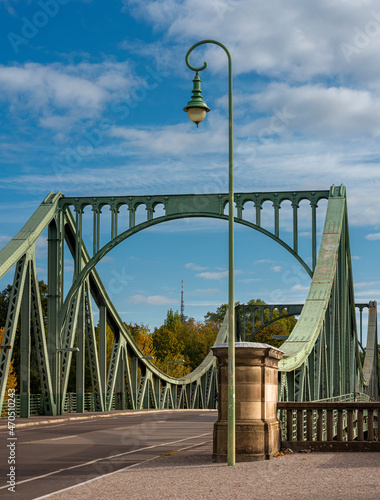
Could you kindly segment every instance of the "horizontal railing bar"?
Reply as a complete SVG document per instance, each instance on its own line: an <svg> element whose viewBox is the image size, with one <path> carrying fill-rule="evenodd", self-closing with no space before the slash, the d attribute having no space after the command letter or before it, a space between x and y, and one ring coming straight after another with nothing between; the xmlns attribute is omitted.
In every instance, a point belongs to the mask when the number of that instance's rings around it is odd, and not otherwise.
<svg viewBox="0 0 380 500"><path fill-rule="evenodd" d="M380 452L380 441L282 441L281 446L285 448L291 448L295 452L303 450L326 452L343 452L347 451L366 452Z"/></svg>
<svg viewBox="0 0 380 500"><path fill-rule="evenodd" d="M368 410L376 410L380 409L380 402L293 402L289 401L285 402L283 401L277 403L278 410L283 410L287 409L294 410L324 410L322 409L331 410L353 410L357 409Z"/></svg>

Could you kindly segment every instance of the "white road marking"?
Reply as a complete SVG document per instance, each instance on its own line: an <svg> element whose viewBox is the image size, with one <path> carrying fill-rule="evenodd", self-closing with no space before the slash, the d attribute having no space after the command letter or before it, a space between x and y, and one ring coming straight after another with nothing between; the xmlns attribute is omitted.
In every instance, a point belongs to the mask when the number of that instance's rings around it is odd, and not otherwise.
<svg viewBox="0 0 380 500"><path fill-rule="evenodd" d="M115 474L121 472L125 471L131 468L133 468L151 461L161 457L161 454L143 461L126 467L113 472L102 475L72 486L56 491L44 496L35 498L34 500L42 500L50 497L54 495L62 493L66 491L71 490L78 487L98 480ZM177 452L184 451L205 444L211 441L205 441L200 443L199 443L177 450ZM170 444L172 443L167 443Z"/></svg>
<svg viewBox="0 0 380 500"><path fill-rule="evenodd" d="M163 446L170 445L196 438L205 436L211 434L211 431L203 434L182 439L157 445L153 445L135 450L127 452L116 454L117 455L103 457L84 463L58 470L39 476L34 477L21 481L16 482L16 486L25 483L51 476L60 473L64 471L70 470L90 465L103 460L109 460L114 458L132 454L137 452L159 447ZM8 488L8 484L7 486L0 487L0 490Z"/></svg>
<svg viewBox="0 0 380 500"><path fill-rule="evenodd" d="M44 441L46 440L53 441L72 438L78 437L78 435L71 435L69 436L64 436L55 438L45 439Z"/></svg>
<svg viewBox="0 0 380 500"><path fill-rule="evenodd" d="M78 437L78 435L70 435L68 436L63 436L55 438L46 438L38 440L32 440L18 443L18 445L31 444L40 443L49 441L53 441L66 439Z"/></svg>

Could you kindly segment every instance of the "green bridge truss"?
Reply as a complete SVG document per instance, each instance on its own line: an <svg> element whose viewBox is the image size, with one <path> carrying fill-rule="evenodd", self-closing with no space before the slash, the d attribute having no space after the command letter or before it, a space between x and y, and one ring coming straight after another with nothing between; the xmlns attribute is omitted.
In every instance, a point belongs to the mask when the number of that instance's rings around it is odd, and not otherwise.
<svg viewBox="0 0 380 500"><path fill-rule="evenodd" d="M0 350L0 414L4 400L7 380L17 328L20 323L20 404L22 417L30 415L30 362L32 333L38 358L42 389L43 411L47 414L58 414L64 411L72 359L75 354L76 392L76 411L81 412L85 410L85 355L89 360L96 409L106 411L114 408L214 408L217 388L217 373L215 359L210 353L196 370L181 379L172 378L158 370L139 350L113 305L96 270L96 264L113 248L136 233L154 225L173 220L192 217L228 219L225 210L228 200L227 194L66 198L61 192L49 194L22 229L0 252L0 279L15 266L13 284L2 344L11 348ZM259 193L235 193L236 214L235 222L259 231L284 247L303 267L312 279L309 293L295 328L281 348L285 354L280 364L279 394L281 400L303 401L331 398L356 392L364 392L377 399L379 395L379 366L377 352L377 330L376 303L370 303L367 350L362 364L357 339L345 187L333 187L328 191ZM35 257L35 242L48 227L48 296L47 319L42 316ZM302 200L309 200L311 207L311 255L305 261L298 252L298 210ZM293 241L291 247L280 236L280 208L283 201L290 201L293 212ZM93 211L93 247L91 255L82 240L83 214L86 207ZM64 240L74 261L74 275L70 290L64 297ZM316 226L318 203L322 198L328 200L325 224L318 255ZM261 226L261 209L265 201L272 202L274 227L273 233ZM111 211L111 229L108 242L100 247L100 230L103 217L108 215ZM129 228L123 232L118 232L119 209L125 205L129 214ZM106 359L106 328L108 324L114 337L110 364ZM99 338L96 337L92 306L92 299L99 310ZM227 321L224 321L215 343L224 343L227 337ZM245 217L244 206L253 202L255 209L255 221ZM136 224L136 211L141 204L146 210L146 221ZM162 215L155 216L158 206Z"/></svg>

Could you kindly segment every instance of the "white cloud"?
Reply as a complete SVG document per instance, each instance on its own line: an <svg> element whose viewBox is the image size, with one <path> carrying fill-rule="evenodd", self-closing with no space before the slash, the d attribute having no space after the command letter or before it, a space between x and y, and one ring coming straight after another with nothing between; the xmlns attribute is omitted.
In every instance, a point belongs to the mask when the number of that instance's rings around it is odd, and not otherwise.
<svg viewBox="0 0 380 500"><path fill-rule="evenodd" d="M369 282L360 282L354 283L355 289L366 288L374 285L378 285L380 282L380 281L371 281Z"/></svg>
<svg viewBox="0 0 380 500"><path fill-rule="evenodd" d="M172 305L179 304L179 300L175 299L171 297L159 295L146 296L144 295L134 295L129 298L130 301L135 304L144 303L148 304L149 305L159 306L164 305Z"/></svg>
<svg viewBox="0 0 380 500"><path fill-rule="evenodd" d="M356 291L355 294L356 297L360 297L362 301L363 300L373 300L380 295L380 289L373 289L371 290L366 290Z"/></svg>
<svg viewBox="0 0 380 500"><path fill-rule="evenodd" d="M365 239L371 241L375 241L380 240L380 233L370 233L365 236Z"/></svg>
<svg viewBox="0 0 380 500"><path fill-rule="evenodd" d="M118 62L107 60L101 63L89 63L83 62L77 65L65 65L60 63L44 64L28 62L22 65L6 66L0 64L0 88L1 100L5 99L9 102L12 113L27 109L35 113L39 118L41 126L58 130L63 126L67 127L79 120L92 118L103 110L105 105L110 102L116 97L127 97L129 92L134 85L140 85L143 81L136 77L127 62Z"/></svg>
<svg viewBox="0 0 380 500"><path fill-rule="evenodd" d="M209 280L219 280L227 277L228 275L228 271L222 271L218 272L203 272L195 275L197 277Z"/></svg>
<svg viewBox="0 0 380 500"><path fill-rule="evenodd" d="M185 264L185 266L186 269L190 269L196 271L202 271L207 269L207 267L203 267L199 265L192 263L189 263Z"/></svg>
<svg viewBox="0 0 380 500"><path fill-rule="evenodd" d="M137 0L123 0L124 9L138 18L146 20L157 30L163 31L168 39L188 44L195 40L210 39L222 40L231 52L236 74L254 71L258 73L279 77L288 76L294 81L302 81L325 74L337 74L363 81L376 81L380 76L380 67L370 62L380 48L380 36L373 28L369 37L365 33L370 23L379 23L380 15L373 2L359 0L355 2L322 0L312 3L301 0L254 2L250 0L233 1L229 0L215 0L208 2L201 0L157 0L149 2L141 2ZM204 54L200 47L196 54L192 54L191 62L212 61L211 70L225 70L226 57L221 48L209 45ZM356 39L358 30L364 33L365 41L349 59L341 44L359 45Z"/></svg>
<svg viewBox="0 0 380 500"><path fill-rule="evenodd" d="M214 116L210 117L204 127L200 130L196 131L193 125L188 120L181 123L168 126L137 128L116 127L110 132L111 137L115 137L123 140L124 146L129 150L162 155L179 156L186 154L192 154L203 155L223 151L227 152L227 148L224 133L223 121L218 113L214 112Z"/></svg>
<svg viewBox="0 0 380 500"><path fill-rule="evenodd" d="M323 84L290 85L286 83L275 82L270 84L261 92L239 96L239 106L245 107L250 106L253 113L269 113L269 117L261 118L245 126L244 134L258 134L259 140L264 141L270 136L281 134L297 133L304 135L322 137L329 140L338 136L347 138L347 134L357 137L380 136L380 126L378 118L380 110L380 98L368 89L354 89L342 86L336 87Z"/></svg>
<svg viewBox="0 0 380 500"><path fill-rule="evenodd" d="M197 277L209 280L218 280L226 278L228 275L228 271L221 271L217 272L204 272L196 274L196 278ZM243 272L240 270L235 270L235 275L239 275Z"/></svg>
<svg viewBox="0 0 380 500"><path fill-rule="evenodd" d="M299 284L294 285L291 289L291 291L305 291L309 290L310 287L306 286L303 286Z"/></svg>
<svg viewBox="0 0 380 500"><path fill-rule="evenodd" d="M272 266L272 267L271 269L275 272L280 272L282 268L281 266Z"/></svg>

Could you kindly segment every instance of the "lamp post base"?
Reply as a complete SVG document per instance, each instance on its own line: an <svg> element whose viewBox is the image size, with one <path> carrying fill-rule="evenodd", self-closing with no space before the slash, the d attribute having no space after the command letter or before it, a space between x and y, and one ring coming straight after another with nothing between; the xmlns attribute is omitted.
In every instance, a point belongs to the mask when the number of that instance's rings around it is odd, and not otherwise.
<svg viewBox="0 0 380 500"><path fill-rule="evenodd" d="M269 459L280 449L280 422L276 419L272 421L264 420L237 421L235 429L236 445L236 462L248 462L259 461ZM212 462L227 462L227 422L216 422L214 425Z"/></svg>

